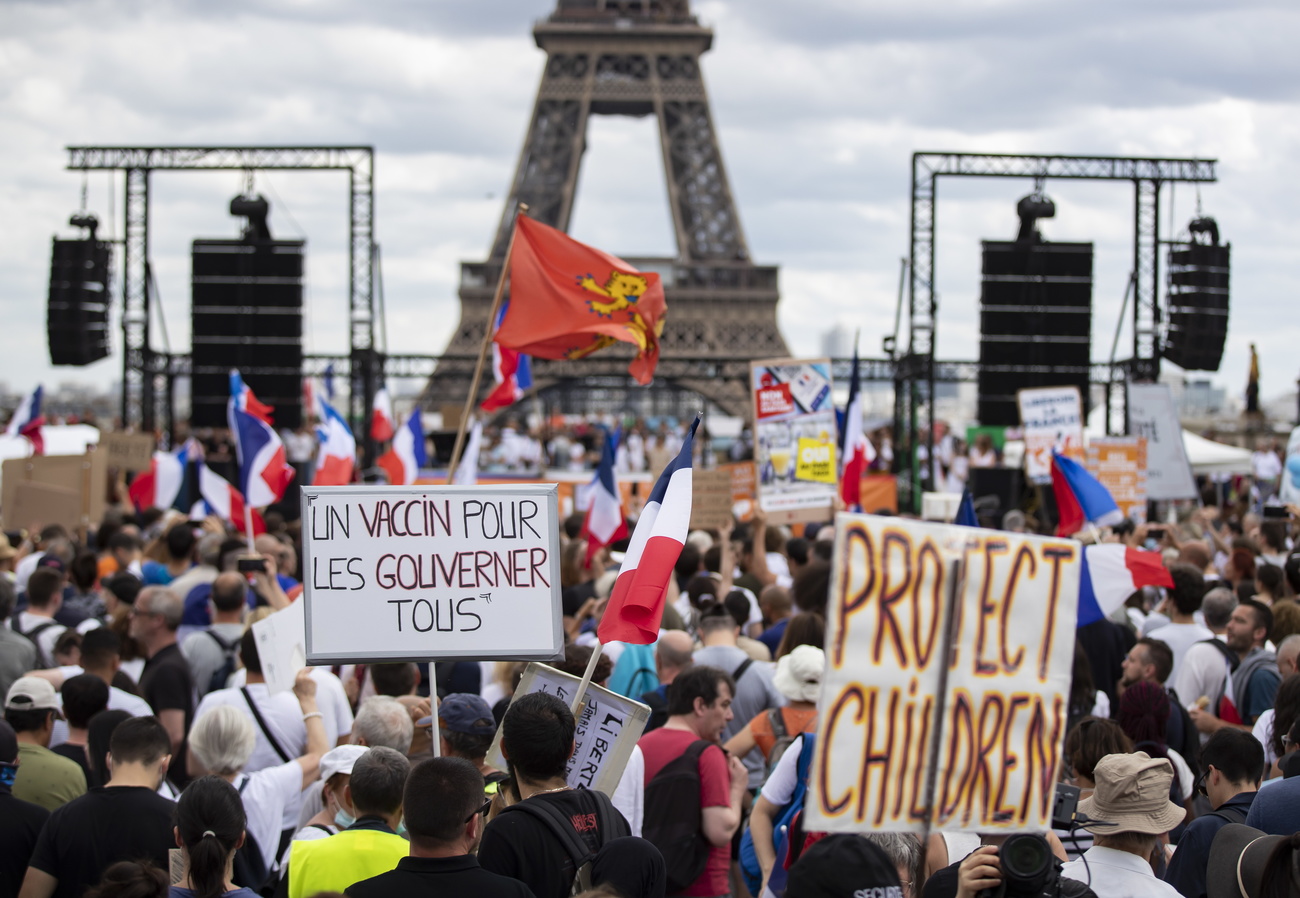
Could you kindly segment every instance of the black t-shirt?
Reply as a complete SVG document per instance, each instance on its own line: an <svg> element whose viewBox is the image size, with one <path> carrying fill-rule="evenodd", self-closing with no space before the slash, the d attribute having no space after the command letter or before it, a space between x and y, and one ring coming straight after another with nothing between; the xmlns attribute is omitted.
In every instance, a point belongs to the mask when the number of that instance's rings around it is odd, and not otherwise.
<svg viewBox="0 0 1300 898"><path fill-rule="evenodd" d="M351 898L401 898L405 896L418 896L426 898L473 896L477 898L534 898L533 893L523 882L484 870L472 854L448 858L428 858L406 857L401 859L394 870L354 884L344 891Z"/></svg>
<svg viewBox="0 0 1300 898"><path fill-rule="evenodd" d="M485 829L478 856L480 862L485 869L526 883L538 898L564 898L569 895L577 870L565 847L545 823L522 811L499 814ZM625 818L614 808L610 807L613 832L600 832L597 798L586 789L537 794L526 800L551 804L573 823L575 829L593 852L611 839L630 836L630 828Z"/></svg>
<svg viewBox="0 0 1300 898"><path fill-rule="evenodd" d="M184 712L184 726L187 734L191 726L194 708L194 689L190 669L177 644L173 643L154 654L146 663L139 683L141 696L148 702L156 715L166 710L180 710ZM186 751L183 744L173 754L167 777L174 783L182 787L189 780L185 762Z"/></svg>
<svg viewBox="0 0 1300 898"><path fill-rule="evenodd" d="M104 870L113 863L126 860L148 860L163 870L168 870L168 849L175 845L171 826L175 804L142 785L95 788L55 810L42 830L29 864L59 880L53 898L79 898L88 886L98 884Z"/></svg>
<svg viewBox="0 0 1300 898"><path fill-rule="evenodd" d="M51 751L75 762L81 767L84 773L88 787L102 785L89 767L85 746L63 743L53 747Z"/></svg>
<svg viewBox="0 0 1300 898"><path fill-rule="evenodd" d="M28 864L42 828L51 813L42 807L13 797L9 788L0 786L0 847L0 895L18 895Z"/></svg>

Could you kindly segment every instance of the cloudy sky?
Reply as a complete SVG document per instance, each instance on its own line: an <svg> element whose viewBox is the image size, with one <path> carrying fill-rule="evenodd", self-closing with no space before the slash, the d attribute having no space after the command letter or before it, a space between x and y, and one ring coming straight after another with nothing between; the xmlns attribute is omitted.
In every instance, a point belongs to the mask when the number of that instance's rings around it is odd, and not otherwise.
<svg viewBox="0 0 1300 898"><path fill-rule="evenodd" d="M1300 181L1291 169L1300 159L1300 8L1291 0L1095 0L1089 4L1032 0L697 0L692 8L717 34L703 69L732 185L752 254L759 263L781 265L781 328L796 353L817 353L822 333L834 323L861 329L864 354L879 354L880 338L892 329L900 257L907 254L910 158L914 149L1219 158L1220 183L1203 187L1198 201L1234 246L1229 347L1216 380L1239 394L1245 385L1248 342L1260 344L1264 398L1294 389L1300 331L1293 296L1300 265ZM2 0L0 14L0 379L16 390L71 381L108 385L120 376L120 334L114 357L87 369L50 368L43 331L51 235L71 235L66 218L79 208L83 176L64 170L66 145L374 144L377 152L377 237L382 247L388 347L392 352L438 353L456 324L458 263L486 255L519 151L545 56L531 41L530 26L553 9L553 0L145 0ZM652 120L593 119L572 230L577 237L624 255L670 254L674 246ZM269 173L255 187L271 200L274 235L308 240L308 352L346 351L346 180L342 173ZM945 179L938 209L939 357L977 357L979 239L1015 236L1015 201L1033 185L1012 180ZM152 252L172 348L189 348L189 244L194 238L238 236L226 204L243 186L239 173L161 173L153 179ZM1048 182L1058 218L1043 225L1048 239L1095 241L1094 359L1109 351L1131 262L1132 186L1120 183ZM99 171L87 179L88 205L120 237L122 179ZM1195 188L1185 184L1163 196L1162 237L1182 232L1198 205Z"/></svg>

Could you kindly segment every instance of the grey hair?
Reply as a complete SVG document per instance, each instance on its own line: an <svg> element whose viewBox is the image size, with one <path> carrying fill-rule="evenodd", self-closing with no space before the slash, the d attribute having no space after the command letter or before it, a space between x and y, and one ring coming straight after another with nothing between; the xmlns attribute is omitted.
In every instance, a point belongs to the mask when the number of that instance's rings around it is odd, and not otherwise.
<svg viewBox="0 0 1300 898"><path fill-rule="evenodd" d="M403 792L410 769L410 763L404 754L394 749L382 746L372 748L355 761L349 784L357 815L362 816L367 813L386 815L394 813L402 804Z"/></svg>
<svg viewBox="0 0 1300 898"><path fill-rule="evenodd" d="M164 586L152 586L142 589L136 600L137 606L141 599L148 599L148 610L161 616L169 630L176 631L181 623L184 611L184 600L174 591Z"/></svg>
<svg viewBox="0 0 1300 898"><path fill-rule="evenodd" d="M353 742L371 747L388 747L404 755L410 750L415 726L407 709L394 698L387 696L372 696L363 701L354 720L352 731Z"/></svg>
<svg viewBox="0 0 1300 898"><path fill-rule="evenodd" d="M1232 612L1238 603L1237 598L1233 591L1225 587L1216 587L1206 592L1202 601L1201 609L1207 627L1214 629L1223 629L1231 617Z"/></svg>
<svg viewBox="0 0 1300 898"><path fill-rule="evenodd" d="M910 833L870 832L861 835L881 849L896 868L907 871L907 878L913 885L913 894L919 894L919 881L921 857L921 845L916 836Z"/></svg>
<svg viewBox="0 0 1300 898"><path fill-rule="evenodd" d="M1284 638L1277 646L1276 654L1280 657L1285 651L1290 651L1300 644L1300 633L1294 633ZM1299 653L1300 649L1296 649Z"/></svg>
<svg viewBox="0 0 1300 898"><path fill-rule="evenodd" d="M230 705L221 705L208 710L196 720L190 732L188 743L197 760L208 772L222 776L238 773L247 763L255 747L256 735L253 724L242 712Z"/></svg>
<svg viewBox="0 0 1300 898"><path fill-rule="evenodd" d="M201 563L215 568L219 566L221 558L220 548L226 538L224 533L208 533L199 539L197 546L198 556Z"/></svg>

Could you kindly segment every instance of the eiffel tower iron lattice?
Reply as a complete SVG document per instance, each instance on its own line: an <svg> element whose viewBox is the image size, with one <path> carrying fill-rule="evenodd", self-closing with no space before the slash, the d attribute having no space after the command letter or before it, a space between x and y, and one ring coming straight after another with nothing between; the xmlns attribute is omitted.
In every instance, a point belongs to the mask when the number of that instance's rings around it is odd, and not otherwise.
<svg viewBox="0 0 1300 898"><path fill-rule="evenodd" d="M777 324L778 268L752 263L729 186L701 72L699 57L711 47L713 33L690 13L688 0L560 0L553 14L534 27L534 38L547 57L528 132L488 261L462 263L460 285L461 319L422 399L429 408L464 401L488 321L494 290L504 262L515 210L522 201L536 220L567 231L572 212L590 115L656 116L678 255L674 259L623 257L635 267L661 273L669 306L655 381L699 393L730 415L746 416L749 410L748 361L789 354ZM572 388L584 382L609 390L630 390L636 385L625 373L632 348L621 344L579 361L534 361L534 384L570 402L583 392Z"/></svg>

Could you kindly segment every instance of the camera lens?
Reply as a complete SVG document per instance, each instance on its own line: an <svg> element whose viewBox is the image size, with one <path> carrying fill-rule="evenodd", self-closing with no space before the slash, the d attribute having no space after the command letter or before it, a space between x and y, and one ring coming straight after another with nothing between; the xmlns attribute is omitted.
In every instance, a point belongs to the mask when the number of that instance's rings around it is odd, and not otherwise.
<svg viewBox="0 0 1300 898"><path fill-rule="evenodd" d="M1055 859L1045 838L1032 834L1019 834L1009 837L999 851L1007 893L1017 895L1038 894L1048 880L1053 869Z"/></svg>

